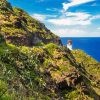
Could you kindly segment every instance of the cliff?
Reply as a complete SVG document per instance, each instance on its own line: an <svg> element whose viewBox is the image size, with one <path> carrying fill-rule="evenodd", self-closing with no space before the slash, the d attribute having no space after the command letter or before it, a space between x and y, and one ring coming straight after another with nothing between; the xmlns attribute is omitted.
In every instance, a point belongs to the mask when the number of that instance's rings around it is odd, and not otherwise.
<svg viewBox="0 0 100 100"><path fill-rule="evenodd" d="M39 45L46 44L52 42L57 44L61 44L60 38L54 34L48 29L46 28L44 24L33 18L26 13L26 12L19 8L14 8L5 0L0 0L0 31L7 41L7 42L12 43L18 46L18 45L21 46L19 45L31 46L41 44Z"/></svg>
<svg viewBox="0 0 100 100"><path fill-rule="evenodd" d="M0 22L1 26L0 37L0 100L100 100L100 63L85 53L81 50L74 50L70 51L67 47L63 46L59 46L60 42L59 37L58 37L51 32L42 24L38 21L32 18L26 13L22 10L18 8L12 8L12 7L9 3L4 0L0 0ZM33 46L35 45L43 45L41 46Z"/></svg>

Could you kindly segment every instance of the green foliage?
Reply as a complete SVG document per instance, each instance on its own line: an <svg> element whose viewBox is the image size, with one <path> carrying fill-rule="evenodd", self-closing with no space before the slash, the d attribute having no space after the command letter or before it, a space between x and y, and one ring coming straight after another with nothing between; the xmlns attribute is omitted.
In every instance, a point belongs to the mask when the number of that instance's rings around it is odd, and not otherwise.
<svg viewBox="0 0 100 100"><path fill-rule="evenodd" d="M91 100L93 99L98 100L98 98L100 94L100 64L92 58L80 50L76 50L70 51L65 47L61 47L51 42L58 38L58 37L48 30L45 26L45 25L30 16L20 8L14 8L12 9L11 5L5 0L1 0L0 3L0 14L1 12L0 19L1 30L2 36L1 34L0 37L0 100L76 100L74 99L80 100L84 99L87 100ZM16 40L11 37L17 37L18 40L16 44L24 42L23 43L24 46L28 42L32 44L31 46L34 44L33 41L35 36L43 41L36 44L36 47L32 47L20 46L19 47L12 44L8 44L8 38L12 38L11 41L15 41ZM5 35L6 40L6 44L4 38L2 35ZM46 44L48 45L43 45Z"/></svg>
<svg viewBox="0 0 100 100"><path fill-rule="evenodd" d="M1 80L0 81L0 100L11 100L15 98L14 96L16 95L13 94L9 95L8 90L8 85L5 81Z"/></svg>
<svg viewBox="0 0 100 100"><path fill-rule="evenodd" d="M9 3L5 0L0 0L0 10L1 8L0 12L1 14L5 14L11 12L12 12L12 8L10 4L11 3Z"/></svg>
<svg viewBox="0 0 100 100"><path fill-rule="evenodd" d="M42 42L39 42L35 45L38 46L43 46L46 45Z"/></svg>
<svg viewBox="0 0 100 100"><path fill-rule="evenodd" d="M11 44L7 44L7 45L0 47L1 48L0 55L0 77L6 82L8 86L7 88L6 86L8 92L3 96L2 95L2 100L6 100L6 99L8 100L7 98L9 98L9 100L11 100L13 99L11 98L15 98L17 99L22 98L22 100L27 100L27 97L29 100L29 98L33 98L33 99L34 100L34 98L35 97L36 98L50 98L47 96L45 96L41 93L42 89L45 85L46 84L44 80L39 72L39 63L40 63L38 58L37 57L34 53L34 48L22 47L17 48L13 45ZM12 89L13 95L12 94L8 94L10 91L9 92L8 87L10 87ZM27 95L26 94L29 90L30 95L30 97L25 96ZM34 93L31 91L35 91ZM23 89L25 90L23 91L22 91ZM35 96L33 97L32 96L31 95ZM26 88L27 86L27 89L24 88ZM10 85L9 83L10 81ZM38 87L37 85L38 83ZM22 90L20 90L21 88ZM40 90L40 94L39 92Z"/></svg>
<svg viewBox="0 0 100 100"><path fill-rule="evenodd" d="M53 55L53 51L56 49L59 49L59 46L53 43L48 43L50 44L45 45L45 47L51 55L52 53Z"/></svg>
<svg viewBox="0 0 100 100"><path fill-rule="evenodd" d="M0 44L4 43L5 42L4 38L0 33Z"/></svg>
<svg viewBox="0 0 100 100"><path fill-rule="evenodd" d="M0 19L1 31L6 37L5 39L11 43L15 44L16 45L22 45L33 46L34 42L34 36L36 36L36 37L41 39L43 43L44 44L40 43L42 44L39 43L35 45L41 45L49 43L47 42L55 41L53 40L57 38L58 37L51 32L51 31L46 28L44 24L35 19L28 15L28 13L27 13L21 9L16 7L12 8L12 6L5 0L1 0L0 3L1 10L0 11L1 12ZM18 41L15 39L16 37L18 40ZM23 40L25 41L22 41Z"/></svg>
<svg viewBox="0 0 100 100"><path fill-rule="evenodd" d="M59 48L58 45L57 45L53 43L50 43L45 46L46 49L55 49Z"/></svg>
<svg viewBox="0 0 100 100"><path fill-rule="evenodd" d="M17 37L15 36L20 37L26 35L26 33L23 29L13 28L9 27L11 28L7 27L2 27L1 31L4 33L6 33L8 35L9 33L9 36L14 36Z"/></svg>
<svg viewBox="0 0 100 100"><path fill-rule="evenodd" d="M72 92L68 92L65 96L65 98L71 100L69 99L73 100L77 99L77 96L78 98L79 92L77 91L70 91ZM82 99L81 97L80 99Z"/></svg>
<svg viewBox="0 0 100 100"><path fill-rule="evenodd" d="M86 78L88 77L89 79L89 74L83 74L83 72L81 70L81 65L79 70L78 72L78 67L79 67L73 59L74 59L71 54L71 52L66 51L67 49L58 46L52 43L50 43L41 48L39 47L35 47L31 48L24 46L17 47L11 44L8 44L0 46L0 85L1 93L3 93L3 88L7 90L6 91L2 96L2 100L7 100L5 99L9 98L9 100L13 100L14 98L18 99L27 100L27 99L32 100L36 100L36 98L39 100L50 100L53 98L60 98L59 95L59 94L61 90L61 94L60 95L66 100L66 99L70 99L74 100L74 98L78 99L82 99L83 97L88 98L90 98L87 100L92 100L93 96L91 98L90 95L85 95L84 92L80 91L82 90L81 83L82 82L89 86L94 87L95 91L98 91L94 86L98 85L91 80L91 82ZM68 82L63 84L64 85L69 84L69 87L67 88L61 89L60 90L59 85L59 84L64 81ZM75 82L73 81L74 77L78 82L76 85L70 85L75 83L67 83L70 82ZM89 94L93 95L91 94L95 95L95 92L93 92L91 88L87 88L87 89L92 92ZM67 77L67 75L71 75L72 79L69 77ZM82 78L79 82L78 79L79 80L78 76ZM81 50L80 52L79 50L77 54L80 54ZM69 88L72 88L70 91ZM84 55L84 53L80 55ZM54 90L57 89L58 91ZM96 74L99 75L99 73ZM60 88L62 86L61 84ZM11 90L8 89L10 88ZM77 66L77 70L76 68ZM79 88L78 86L79 84ZM11 95L10 93L11 91Z"/></svg>
<svg viewBox="0 0 100 100"><path fill-rule="evenodd" d="M4 96L4 94L7 90L7 84L4 84L6 83L0 80L0 98L3 94Z"/></svg>

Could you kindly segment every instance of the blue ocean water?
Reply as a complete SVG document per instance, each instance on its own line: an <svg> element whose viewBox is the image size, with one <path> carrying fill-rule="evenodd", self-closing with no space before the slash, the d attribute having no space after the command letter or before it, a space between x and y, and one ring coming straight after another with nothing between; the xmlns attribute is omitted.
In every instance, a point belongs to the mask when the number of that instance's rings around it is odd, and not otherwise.
<svg viewBox="0 0 100 100"><path fill-rule="evenodd" d="M77 37L73 38L73 37L68 38L64 37L65 38L61 38L63 45L66 45L67 44L67 40L71 39L73 42L73 49L80 49L87 53L87 54L91 56L95 59L100 62L100 37L92 37L86 38L88 37L84 38L83 37L81 38L82 37Z"/></svg>

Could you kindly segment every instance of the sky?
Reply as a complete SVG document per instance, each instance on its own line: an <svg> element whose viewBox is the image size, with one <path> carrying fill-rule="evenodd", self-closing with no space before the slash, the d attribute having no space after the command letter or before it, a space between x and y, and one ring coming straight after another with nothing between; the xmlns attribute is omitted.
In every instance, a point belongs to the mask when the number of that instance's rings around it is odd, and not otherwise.
<svg viewBox="0 0 100 100"><path fill-rule="evenodd" d="M57 35L61 37L100 37L100 0L8 0L12 5L23 9L24 10L28 13L34 18L35 18L45 24L47 28L48 28Z"/></svg>

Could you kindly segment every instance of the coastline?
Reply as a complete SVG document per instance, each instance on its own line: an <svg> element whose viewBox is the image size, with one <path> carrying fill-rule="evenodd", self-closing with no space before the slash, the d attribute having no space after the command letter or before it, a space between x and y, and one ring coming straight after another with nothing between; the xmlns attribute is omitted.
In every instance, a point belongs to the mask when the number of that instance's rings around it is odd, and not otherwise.
<svg viewBox="0 0 100 100"><path fill-rule="evenodd" d="M100 37L61 37L61 40L64 46L65 44L66 46L67 40L71 39L73 42L73 49L80 49L87 53L87 54L91 56L99 62L100 62L100 55L98 55L100 51L100 46L96 44L100 44Z"/></svg>

